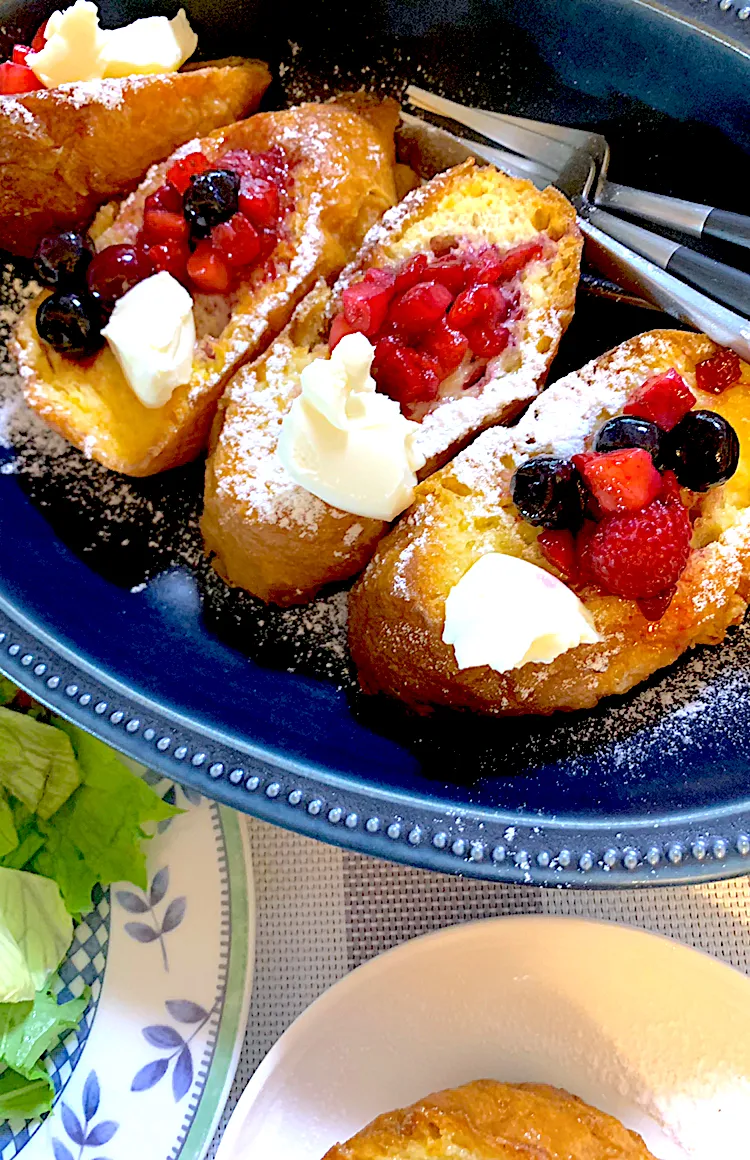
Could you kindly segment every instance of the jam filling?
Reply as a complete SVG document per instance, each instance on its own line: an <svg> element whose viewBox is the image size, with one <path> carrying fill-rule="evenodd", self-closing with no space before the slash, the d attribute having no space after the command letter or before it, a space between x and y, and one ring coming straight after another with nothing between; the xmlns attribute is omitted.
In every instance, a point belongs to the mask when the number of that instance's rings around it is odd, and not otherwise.
<svg viewBox="0 0 750 1160"><path fill-rule="evenodd" d="M373 267L342 292L342 309L333 321L328 342L331 351L344 335L358 331L367 336L376 348L372 371L378 389L397 401L406 416L420 421L442 398L458 396L473 389L478 393L489 362L516 347L515 324L522 317L521 278L529 265L547 257L551 242L542 236L504 251L494 245L479 245L455 238L434 238L429 253L420 253L392 268Z"/></svg>
<svg viewBox="0 0 750 1160"><path fill-rule="evenodd" d="M39 278L56 291L44 304L36 323L40 337L61 353L76 357L90 354L102 344L101 331L118 300L141 281L164 270L181 282L196 300L198 333L219 333L229 317L234 296L242 285L274 276L276 270L270 259L284 232L284 222L293 205L291 163L281 148L275 145L265 152L229 151L211 166L202 152L192 152L174 162L168 170L163 184L145 199L142 226L133 244L114 244L96 252L88 236L72 231L42 238L34 258Z"/></svg>
<svg viewBox="0 0 750 1160"><path fill-rule="evenodd" d="M593 449L567 460L536 455L518 467L511 481L511 497L524 520L541 529L536 543L547 560L575 587L593 585L608 593L635 600L646 620L657 621L665 614L689 559L698 494L728 481L738 468L740 447L736 431L723 416L711 410L695 409L696 396L678 372L673 369L645 380L630 396L621 414L606 421L596 434ZM696 367L696 384L701 391L717 395L740 380L742 364L734 352L721 350Z"/></svg>

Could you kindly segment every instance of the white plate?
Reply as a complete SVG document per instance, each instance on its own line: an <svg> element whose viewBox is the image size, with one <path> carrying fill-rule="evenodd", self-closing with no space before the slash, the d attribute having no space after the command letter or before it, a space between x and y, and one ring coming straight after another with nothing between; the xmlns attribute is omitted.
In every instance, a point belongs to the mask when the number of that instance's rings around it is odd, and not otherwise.
<svg viewBox="0 0 750 1160"><path fill-rule="evenodd" d="M491 920L454 927L404 944L359 968L328 991L298 1018L269 1053L241 1098L225 1134L216 1160L271 1156L276 1160L319 1160L333 1143L347 1138L380 1112L407 1104L432 1091L482 1077L513 1081L541 1081L565 1087L640 1132L659 1160L745 1155L750 1145L750 981L742 974L678 943L626 927L573 919L535 916Z"/></svg>
<svg viewBox="0 0 750 1160"><path fill-rule="evenodd" d="M149 891L145 894L129 885L115 885L77 925L71 950L59 973L63 984L75 996L88 984L93 996L80 1028L64 1037L50 1064L58 1096L52 1112L44 1121L0 1123L0 1156L6 1160L20 1153L25 1160L200 1160L207 1148L229 1092L245 1030L251 990L255 921L252 873L245 821L232 811L174 787L156 776L157 791L186 811L165 825L148 846Z"/></svg>

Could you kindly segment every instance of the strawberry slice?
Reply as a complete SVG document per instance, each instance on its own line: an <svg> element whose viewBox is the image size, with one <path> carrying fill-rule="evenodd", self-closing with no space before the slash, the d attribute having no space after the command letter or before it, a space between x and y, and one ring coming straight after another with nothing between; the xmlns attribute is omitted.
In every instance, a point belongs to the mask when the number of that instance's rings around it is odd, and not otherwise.
<svg viewBox="0 0 750 1160"><path fill-rule="evenodd" d="M28 46L17 44L13 46L11 63L27 65L27 58L32 51L32 49Z"/></svg>
<svg viewBox="0 0 750 1160"><path fill-rule="evenodd" d="M741 378L741 366L739 356L733 351L726 349L719 349L716 353L696 365L696 384L699 390L714 394L719 394L729 387L735 384Z"/></svg>
<svg viewBox="0 0 750 1160"><path fill-rule="evenodd" d="M224 293L228 290L231 280L231 273L228 265L222 254L207 239L199 243L187 262L187 272L193 284L198 291L208 294Z"/></svg>
<svg viewBox="0 0 750 1160"><path fill-rule="evenodd" d="M573 457L573 462L583 476L589 490L604 514L632 512L642 509L658 496L662 488L662 479L649 453L641 448L627 448L605 453L593 452Z"/></svg>
<svg viewBox="0 0 750 1160"><path fill-rule="evenodd" d="M166 180L178 190L181 194L185 193L190 183L190 178L194 175L201 173L208 169L209 163L203 152L195 151L177 160L171 165L166 174Z"/></svg>
<svg viewBox="0 0 750 1160"><path fill-rule="evenodd" d="M623 409L625 414L631 414L652 421L664 430L669 431L691 410L696 401L695 396L679 373L673 368L662 374L650 377L638 388L632 394Z"/></svg>
<svg viewBox="0 0 750 1160"><path fill-rule="evenodd" d="M344 336L355 333L355 329L348 323L343 312L340 312L334 319L332 323L329 335L329 350L332 352Z"/></svg>
<svg viewBox="0 0 750 1160"><path fill-rule="evenodd" d="M27 65L10 62L0 63L0 95L7 95L20 94L40 90L44 87L35 74Z"/></svg>
<svg viewBox="0 0 750 1160"><path fill-rule="evenodd" d="M41 52L46 43L46 33L47 21L45 20L36 33L31 44L31 51L35 53Z"/></svg>
<svg viewBox="0 0 750 1160"><path fill-rule="evenodd" d="M578 570L575 541L571 530L551 530L545 529L540 532L537 541L540 549L545 558L568 580L575 581L578 574Z"/></svg>
<svg viewBox="0 0 750 1160"><path fill-rule="evenodd" d="M143 237L147 243L159 244L164 242L175 241L187 244L189 237L189 225L183 215L159 208L148 208L144 210L143 225Z"/></svg>
<svg viewBox="0 0 750 1160"><path fill-rule="evenodd" d="M342 293L342 304L347 323L354 329L371 338L379 331L385 320L392 296L392 288L362 281L345 288Z"/></svg>

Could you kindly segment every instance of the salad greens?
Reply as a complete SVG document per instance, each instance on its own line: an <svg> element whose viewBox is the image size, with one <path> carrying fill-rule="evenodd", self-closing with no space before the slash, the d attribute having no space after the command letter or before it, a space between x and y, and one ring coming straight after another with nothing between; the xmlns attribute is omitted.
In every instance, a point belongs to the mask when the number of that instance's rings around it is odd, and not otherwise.
<svg viewBox="0 0 750 1160"><path fill-rule="evenodd" d="M89 994L59 1004L53 988L54 974L71 943L74 916L91 906L93 888L124 879L145 890L147 879L143 840L149 837L144 825L169 819L179 811L162 800L116 753L75 726L49 714L0 675L0 1120L11 1117L32 1118L52 1109L54 1089L42 1056L58 1042L61 1033L77 1026L88 1004Z"/></svg>

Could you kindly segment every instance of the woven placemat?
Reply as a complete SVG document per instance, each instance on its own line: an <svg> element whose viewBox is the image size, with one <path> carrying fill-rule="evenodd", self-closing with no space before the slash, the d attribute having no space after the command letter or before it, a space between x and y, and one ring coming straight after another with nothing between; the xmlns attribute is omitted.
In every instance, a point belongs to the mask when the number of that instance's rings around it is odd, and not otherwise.
<svg viewBox="0 0 750 1160"><path fill-rule="evenodd" d="M546 890L481 882L417 870L343 851L249 818L256 890L257 914L255 983L247 1032L227 1108L209 1154L213 1158L228 1117L257 1066L280 1035L315 998L344 975L372 957L404 941L456 923L497 916L523 914L573 915L639 926L702 949L750 974L750 879L744 877L720 883L673 888L609 891Z"/></svg>

